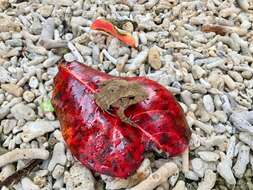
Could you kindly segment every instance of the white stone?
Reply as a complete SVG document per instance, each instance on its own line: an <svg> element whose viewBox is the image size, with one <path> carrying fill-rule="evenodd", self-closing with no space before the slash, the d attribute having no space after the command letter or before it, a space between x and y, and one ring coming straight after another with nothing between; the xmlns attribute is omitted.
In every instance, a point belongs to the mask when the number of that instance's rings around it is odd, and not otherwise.
<svg viewBox="0 0 253 190"><path fill-rule="evenodd" d="M39 186L35 185L28 177L24 177L21 181L22 189L29 190L40 190Z"/></svg>
<svg viewBox="0 0 253 190"><path fill-rule="evenodd" d="M63 166L57 164L54 169L52 173L52 175L54 179L58 179L63 175L64 171L65 170Z"/></svg>
<svg viewBox="0 0 253 190"><path fill-rule="evenodd" d="M184 176L185 174L185 178L195 181L198 181L199 180L199 176L194 172L192 171L189 171L185 172Z"/></svg>
<svg viewBox="0 0 253 190"><path fill-rule="evenodd" d="M24 119L29 121L34 120L35 120L36 116L34 110L30 107L22 103L18 103L20 104L17 104L11 108L11 112L13 115L17 120Z"/></svg>
<svg viewBox="0 0 253 190"><path fill-rule="evenodd" d="M34 100L35 96L33 92L29 91L25 91L23 94L23 99L27 102L32 102Z"/></svg>
<svg viewBox="0 0 253 190"><path fill-rule="evenodd" d="M186 186L185 188L185 182L181 180L179 180L176 185L172 190L185 190Z"/></svg>
<svg viewBox="0 0 253 190"><path fill-rule="evenodd" d="M192 68L192 74L194 78L195 79L199 79L203 77L206 73L206 71L199 66L198 65L194 65Z"/></svg>
<svg viewBox="0 0 253 190"><path fill-rule="evenodd" d="M65 190L65 188L63 188L64 184L64 181L62 176L61 178L57 179L54 184L53 187L53 189L56 189Z"/></svg>
<svg viewBox="0 0 253 190"><path fill-rule="evenodd" d="M38 120L37 121L31 122L26 123L22 129L24 131L21 133L21 137L24 142L28 142L32 140L49 132L53 131L57 128L59 128L59 123L60 122L56 121Z"/></svg>
<svg viewBox="0 0 253 190"><path fill-rule="evenodd" d="M249 8L249 0L237 0L238 3L241 8L245 11L247 11Z"/></svg>
<svg viewBox="0 0 253 190"><path fill-rule="evenodd" d="M230 117L230 121L232 122L234 127L235 127L239 130L241 131L248 132L251 134L253 134L253 127L251 123L253 123L253 119L252 121L253 116L251 115L253 115L253 111L249 112L237 112L233 113Z"/></svg>
<svg viewBox="0 0 253 190"><path fill-rule="evenodd" d="M3 133L5 134L9 134L13 129L16 125L17 123L17 121L13 119L9 120L2 120L1 125L3 128Z"/></svg>
<svg viewBox="0 0 253 190"><path fill-rule="evenodd" d="M204 95L203 99L203 103L205 108L207 112L211 113L214 112L215 107L214 109L213 97L212 99L211 95Z"/></svg>
<svg viewBox="0 0 253 190"><path fill-rule="evenodd" d="M151 169L150 162L148 159L145 159L142 163L140 167L137 169L136 173L126 179L116 178L115 178L108 176L103 175L101 176L103 180L106 184L106 189L114 190L119 189L125 188L129 188L137 184L142 181L150 175L152 171Z"/></svg>
<svg viewBox="0 0 253 190"><path fill-rule="evenodd" d="M29 80L29 86L32 88L36 89L39 85L38 79L36 77L32 76Z"/></svg>
<svg viewBox="0 0 253 190"><path fill-rule="evenodd" d="M202 160L210 162L214 162L218 160L219 158L219 154L215 153L216 152L206 151L200 151L202 152L198 152L198 154Z"/></svg>
<svg viewBox="0 0 253 190"><path fill-rule="evenodd" d="M0 83L2 84L6 82L11 82L12 79L9 72L3 67L0 66Z"/></svg>
<svg viewBox="0 0 253 190"><path fill-rule="evenodd" d="M232 160L228 158L225 157L217 166L217 172L225 179L227 183L231 185L235 185L236 184L236 180L234 176L231 168L232 166Z"/></svg>
<svg viewBox="0 0 253 190"><path fill-rule="evenodd" d="M65 61L70 62L71 62L77 59L72 53L68 53L64 55L64 57Z"/></svg>
<svg viewBox="0 0 253 190"><path fill-rule="evenodd" d="M206 170L205 172L205 176L202 182L200 182L197 190L212 190L212 189L214 186L216 182L216 174L211 170Z"/></svg>
<svg viewBox="0 0 253 190"><path fill-rule="evenodd" d="M215 135L217 136L212 136L208 138L201 138L201 144L207 147L220 146L225 145L223 144L227 141L227 137L224 135Z"/></svg>
<svg viewBox="0 0 253 190"><path fill-rule="evenodd" d="M63 166L65 165L67 160L65 152L65 147L63 143L62 142L58 142L60 143L55 144L52 157L49 163L48 168L49 171L53 171L53 170L57 164L59 164Z"/></svg>
<svg viewBox="0 0 253 190"><path fill-rule="evenodd" d="M244 173L245 173L248 162L249 164L250 148L248 146L242 145L239 149L239 153L236 163L233 168L235 176L238 178L242 178Z"/></svg>
<svg viewBox="0 0 253 190"><path fill-rule="evenodd" d="M0 181L3 181L4 180L15 172L15 168L14 165L10 164L9 164L5 166L4 166L1 171L0 176Z"/></svg>
<svg viewBox="0 0 253 190"><path fill-rule="evenodd" d="M226 154L228 158L233 158L235 153L233 152L235 152L236 138L237 137L233 136L229 139L227 148L226 153Z"/></svg>
<svg viewBox="0 0 253 190"><path fill-rule="evenodd" d="M250 146L249 147L253 150L253 135L252 135L247 132L241 132L239 135L239 139L246 144Z"/></svg>
<svg viewBox="0 0 253 190"><path fill-rule="evenodd" d="M132 60L130 64L126 65L125 66L126 71L134 71L139 68L141 64L143 64L146 60L148 56L148 50L144 50L142 51Z"/></svg>
<svg viewBox="0 0 253 190"><path fill-rule="evenodd" d="M69 172L66 171L64 175L64 181L66 185L66 190L95 190L95 182L94 178L89 170L79 163L77 162L70 168Z"/></svg>
<svg viewBox="0 0 253 190"><path fill-rule="evenodd" d="M200 177L202 178L204 176L204 172L206 167L204 162L199 158L194 158L191 162L192 168L195 173Z"/></svg>

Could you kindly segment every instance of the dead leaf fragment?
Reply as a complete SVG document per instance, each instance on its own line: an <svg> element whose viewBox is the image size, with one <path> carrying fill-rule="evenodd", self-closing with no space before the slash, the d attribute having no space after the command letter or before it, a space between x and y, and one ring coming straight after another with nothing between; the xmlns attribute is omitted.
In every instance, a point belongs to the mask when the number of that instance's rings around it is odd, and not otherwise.
<svg viewBox="0 0 253 190"><path fill-rule="evenodd" d="M110 34L111 35L115 37L126 44L134 48L136 48L136 44L135 40L132 36L130 32L123 30L114 25L111 21L107 20L100 18L102 19L97 19L92 23L91 28L91 29L96 30L103 31Z"/></svg>
<svg viewBox="0 0 253 190"><path fill-rule="evenodd" d="M204 25L201 30L204 32L213 32L222 36L226 35L227 31L228 32L226 28L221 26L215 25Z"/></svg>

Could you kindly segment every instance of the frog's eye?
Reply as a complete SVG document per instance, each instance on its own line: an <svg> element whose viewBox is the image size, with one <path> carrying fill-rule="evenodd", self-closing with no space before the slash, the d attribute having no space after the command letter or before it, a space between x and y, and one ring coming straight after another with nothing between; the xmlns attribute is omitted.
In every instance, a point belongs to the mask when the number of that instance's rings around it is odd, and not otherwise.
<svg viewBox="0 0 253 190"><path fill-rule="evenodd" d="M132 100L136 97L134 96L129 96L129 99Z"/></svg>

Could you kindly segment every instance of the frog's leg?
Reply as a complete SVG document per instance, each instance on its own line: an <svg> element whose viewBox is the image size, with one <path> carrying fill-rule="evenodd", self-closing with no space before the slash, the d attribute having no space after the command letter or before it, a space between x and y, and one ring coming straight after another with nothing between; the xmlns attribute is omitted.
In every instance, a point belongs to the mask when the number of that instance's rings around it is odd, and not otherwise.
<svg viewBox="0 0 253 190"><path fill-rule="evenodd" d="M122 121L134 127L137 127L137 125L133 122L126 116L124 112L126 108L125 106L120 106L117 111L118 112L116 112L119 117L120 117L121 121Z"/></svg>

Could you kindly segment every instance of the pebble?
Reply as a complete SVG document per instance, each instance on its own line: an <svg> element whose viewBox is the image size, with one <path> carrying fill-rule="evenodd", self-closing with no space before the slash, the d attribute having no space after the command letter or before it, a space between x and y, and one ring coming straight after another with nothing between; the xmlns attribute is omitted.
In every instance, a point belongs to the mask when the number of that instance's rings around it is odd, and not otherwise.
<svg viewBox="0 0 253 190"><path fill-rule="evenodd" d="M22 128L21 139L22 137L23 142L28 142L47 133L50 132L54 131L55 129L59 127L59 123L60 122L56 121L39 120L32 122L30 122L26 123Z"/></svg>
<svg viewBox="0 0 253 190"><path fill-rule="evenodd" d="M237 137L233 136L229 139L226 152L226 156L231 159L234 157L235 152L236 138Z"/></svg>
<svg viewBox="0 0 253 190"><path fill-rule="evenodd" d="M15 32L19 32L21 30L21 26L20 25L17 21L15 17L5 16L7 17L0 17L0 33L3 32L11 32L9 31Z"/></svg>
<svg viewBox="0 0 253 190"><path fill-rule="evenodd" d="M250 147L253 151L253 135L252 135L247 132L240 132L239 137L240 140L249 146L250 146Z"/></svg>
<svg viewBox="0 0 253 190"><path fill-rule="evenodd" d="M188 106L191 106L193 103L192 96L191 98L192 93L187 90L183 90L185 91L181 92L181 94L180 94L184 103Z"/></svg>
<svg viewBox="0 0 253 190"><path fill-rule="evenodd" d="M52 175L54 179L58 179L64 174L65 168L62 166L58 164L57 164L54 169L52 173Z"/></svg>
<svg viewBox="0 0 253 190"><path fill-rule="evenodd" d="M89 170L82 165L77 162L70 168L69 172L66 171L64 174L64 181L66 185L66 189L69 190L95 190L95 182L94 178Z"/></svg>
<svg viewBox="0 0 253 190"><path fill-rule="evenodd" d="M54 184L53 187L53 189L65 189L63 188L64 184L63 177L62 177L58 179L57 179Z"/></svg>
<svg viewBox="0 0 253 190"><path fill-rule="evenodd" d="M246 170L246 168L249 162L250 150L251 149L247 146L243 145L240 147L239 148L239 152L237 160L233 168L234 172L234 175L238 178L242 178Z"/></svg>
<svg viewBox="0 0 253 190"><path fill-rule="evenodd" d="M20 104L17 104L11 108L11 112L13 115L17 120L24 119L28 121L31 121L36 119L36 115L33 109L26 105L22 103L18 103Z"/></svg>
<svg viewBox="0 0 253 190"><path fill-rule="evenodd" d="M64 57L65 61L70 62L74 61L75 59L76 61L76 57L71 53L68 53L64 55Z"/></svg>
<svg viewBox="0 0 253 190"><path fill-rule="evenodd" d="M57 164L59 164L63 166L65 165L67 160L65 152L65 147L63 143L62 142L58 142L60 143L55 144L53 152L52 158L49 163L48 168L48 169L50 172L53 171L53 170Z"/></svg>
<svg viewBox="0 0 253 190"><path fill-rule="evenodd" d="M0 107L0 119L2 119L10 112L10 108L16 104L20 103L22 101L21 98L13 98L9 103L5 105Z"/></svg>
<svg viewBox="0 0 253 190"><path fill-rule="evenodd" d="M231 168L232 166L232 160L228 158L224 158L219 164L218 162L217 168L217 172L225 179L227 183L231 185L235 185L236 184L236 180L234 176Z"/></svg>
<svg viewBox="0 0 253 190"><path fill-rule="evenodd" d="M13 119L6 119L8 120L3 120L1 121L1 125L3 128L3 132L4 134L8 134L13 130L17 123L17 121Z"/></svg>
<svg viewBox="0 0 253 190"><path fill-rule="evenodd" d="M228 75L224 75L223 78L226 85L230 90L234 90L236 88L236 84L232 78Z"/></svg>
<svg viewBox="0 0 253 190"><path fill-rule="evenodd" d="M1 84L11 82L12 79L9 72L3 67L0 66L0 83L3 83Z"/></svg>
<svg viewBox="0 0 253 190"><path fill-rule="evenodd" d="M137 169L136 173L126 179L117 178L113 178L113 177L103 175L101 176L103 180L106 184L106 189L114 190L119 189L128 188L133 186L139 183L149 176L152 172L150 165L150 160L146 158L142 163L140 167Z"/></svg>
<svg viewBox="0 0 253 190"><path fill-rule="evenodd" d="M204 175L205 167L205 163L199 158L194 158L191 162L193 171L200 177L202 178Z"/></svg>
<svg viewBox="0 0 253 190"><path fill-rule="evenodd" d="M238 129L238 130L242 131L246 131L250 133L251 134L253 134L253 128L249 121L247 120L251 120L251 117L248 117L247 112L235 112L230 116L229 120L234 124L232 125ZM252 113L253 115L253 112L249 112Z"/></svg>
<svg viewBox="0 0 253 190"><path fill-rule="evenodd" d="M253 73L253 72L249 71L245 70L247 71L243 71L241 74L243 78L248 80L252 79Z"/></svg>
<svg viewBox="0 0 253 190"><path fill-rule="evenodd" d="M144 50L142 51L133 59L129 65L125 65L125 69L128 71L134 71L139 68L141 64L143 64L146 60L148 56L148 50Z"/></svg>
<svg viewBox="0 0 253 190"><path fill-rule="evenodd" d="M203 98L203 103L205 108L207 112L211 113L214 112L215 109L213 99L211 95L204 95Z"/></svg>
<svg viewBox="0 0 253 190"><path fill-rule="evenodd" d="M205 174L203 181L199 183L199 185L197 189L198 190L213 190L211 189L215 186L216 180L216 173L215 173L211 170L207 170L206 169Z"/></svg>
<svg viewBox="0 0 253 190"><path fill-rule="evenodd" d="M199 180L199 176L194 172L189 170L190 171L185 172L185 178L189 179L193 181L198 181Z"/></svg>
<svg viewBox="0 0 253 190"><path fill-rule="evenodd" d="M194 78L195 79L199 79L203 77L206 73L206 71L199 66L197 65L193 65L192 70L192 74Z"/></svg>
<svg viewBox="0 0 253 190"><path fill-rule="evenodd" d="M23 94L23 98L27 103L28 101L28 103L33 101L35 97L35 94L31 91L25 91Z"/></svg>
<svg viewBox="0 0 253 190"><path fill-rule="evenodd" d="M243 83L243 78L238 72L234 71L228 71L228 75L229 75L236 81L241 83L242 81Z"/></svg>
<svg viewBox="0 0 253 190"><path fill-rule="evenodd" d="M4 11L5 10L10 6L10 4L8 0L0 0L0 10Z"/></svg>
<svg viewBox="0 0 253 190"><path fill-rule="evenodd" d="M1 88L10 94L11 94L17 97L21 96L23 92L23 88L20 87L20 86L13 84L1 84Z"/></svg>
<svg viewBox="0 0 253 190"><path fill-rule="evenodd" d="M32 76L29 80L29 86L32 88L36 89L39 85L38 79L36 77Z"/></svg>
<svg viewBox="0 0 253 190"><path fill-rule="evenodd" d="M226 113L224 111L218 110L213 113L213 114L219 121L219 122L223 123L227 122L228 118Z"/></svg>
<svg viewBox="0 0 253 190"><path fill-rule="evenodd" d="M247 11L249 8L249 1L247 0L237 0L238 3L241 8L245 11Z"/></svg>
<svg viewBox="0 0 253 190"><path fill-rule="evenodd" d="M32 180L27 177L24 177L21 181L22 189L31 190L40 190L39 186L35 185Z"/></svg>
<svg viewBox="0 0 253 190"><path fill-rule="evenodd" d="M2 104L3 103L5 98L4 94L0 94L0 104Z"/></svg>
<svg viewBox="0 0 253 190"><path fill-rule="evenodd" d="M181 180L179 180L176 185L172 190L185 190L186 189L185 184L185 182Z"/></svg>
<svg viewBox="0 0 253 190"><path fill-rule="evenodd" d="M198 152L198 154L202 160L209 162L216 162L219 158L219 154L218 154L214 152L206 151L200 151L202 152Z"/></svg>
<svg viewBox="0 0 253 190"><path fill-rule="evenodd" d="M150 48L148 54L148 62L152 68L156 70L160 69L162 64L161 65L161 61L160 54L158 48L154 46L155 47Z"/></svg>
<svg viewBox="0 0 253 190"><path fill-rule="evenodd" d="M41 16L46 17L52 16L51 15L54 8L54 6L52 5L43 5L37 9L37 13L41 14Z"/></svg>

